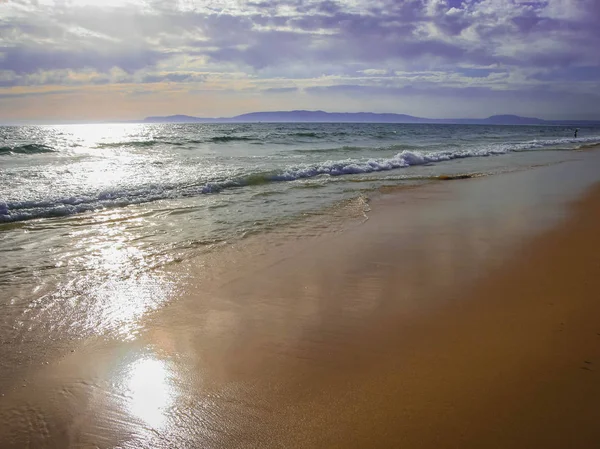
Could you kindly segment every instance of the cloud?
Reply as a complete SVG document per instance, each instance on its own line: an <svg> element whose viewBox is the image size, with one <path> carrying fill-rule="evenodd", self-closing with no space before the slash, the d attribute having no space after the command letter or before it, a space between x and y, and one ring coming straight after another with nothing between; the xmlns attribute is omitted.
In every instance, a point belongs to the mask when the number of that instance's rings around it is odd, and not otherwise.
<svg viewBox="0 0 600 449"><path fill-rule="evenodd" d="M359 92L395 89L398 95L413 95L412 88L431 98L431 111L435 111L435 97L445 88L469 96L490 91L525 92L546 92L551 99L551 92L586 92L593 97L598 97L600 61L600 1L594 0L317 0L212 1L122 0L64 2L59 0L13 1L3 2L0 20L0 90L20 86L106 86L128 84L166 84L188 86L203 84L203 90L237 92L247 89L268 94L292 92L300 88L312 93L329 86L327 93L354 95Z"/></svg>
<svg viewBox="0 0 600 449"><path fill-rule="evenodd" d="M100 51L94 49L88 50L79 49L57 50L40 47L0 47L3 56L0 62L0 69L12 71L18 75L28 74L42 71L62 69L95 69L100 72L107 72L114 68L118 68L126 72L131 73L146 67L152 67L165 56L155 51L148 49L142 49L134 51L124 51L116 47Z"/></svg>
<svg viewBox="0 0 600 449"><path fill-rule="evenodd" d="M103 72L99 72L92 69L75 70L67 69L40 71L20 75L12 71L0 71L0 87L27 86L42 86L46 85L63 86L70 86L120 84L176 83L204 83L209 75L204 73L190 72L170 72L140 71L129 73L117 67L111 69Z"/></svg>
<svg viewBox="0 0 600 449"><path fill-rule="evenodd" d="M272 94L290 93L299 91L297 87L283 87L279 88L273 88L263 89L262 92Z"/></svg>
<svg viewBox="0 0 600 449"><path fill-rule="evenodd" d="M386 76L390 74L391 73L389 70L385 69L364 69L366 70L361 70L357 72L369 76Z"/></svg>
<svg viewBox="0 0 600 449"><path fill-rule="evenodd" d="M28 97L35 97L68 94L78 92L74 89L61 89L57 90L39 91L20 92L16 92L0 93L0 99L4 98L5 99L14 99Z"/></svg>

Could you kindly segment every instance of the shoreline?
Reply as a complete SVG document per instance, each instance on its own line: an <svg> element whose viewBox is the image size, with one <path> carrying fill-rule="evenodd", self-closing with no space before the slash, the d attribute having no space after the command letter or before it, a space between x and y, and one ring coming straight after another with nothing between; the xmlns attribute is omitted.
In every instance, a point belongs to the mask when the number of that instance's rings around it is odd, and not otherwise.
<svg viewBox="0 0 600 449"><path fill-rule="evenodd" d="M73 447L80 445L139 447L386 447L592 447L600 442L595 424L600 416L593 399L600 397L599 306L593 301L600 286L597 231L600 220L600 186L588 193L600 157L591 155L589 161L450 183L437 183L407 192L385 194L375 200L367 222L335 235L289 243L295 250L254 247L239 259L256 263L232 266L224 276L184 285L178 299L143 319L142 331L130 341L88 340L69 354L27 375L22 387L9 390L0 400L0 441L3 447L20 447L26 443L47 447Z"/></svg>

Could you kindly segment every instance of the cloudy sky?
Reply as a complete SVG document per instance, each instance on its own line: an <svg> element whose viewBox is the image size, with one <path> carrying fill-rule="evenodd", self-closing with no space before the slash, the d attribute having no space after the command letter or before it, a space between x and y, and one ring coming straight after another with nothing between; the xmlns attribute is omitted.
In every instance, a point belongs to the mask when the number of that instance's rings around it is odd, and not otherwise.
<svg viewBox="0 0 600 449"><path fill-rule="evenodd" d="M141 118L148 115L187 114L201 116L227 116L258 110L318 109L340 111L396 112L429 117L482 117L503 112L547 118L600 119L600 0L252 0L0 0L0 123L21 120L116 120Z"/></svg>

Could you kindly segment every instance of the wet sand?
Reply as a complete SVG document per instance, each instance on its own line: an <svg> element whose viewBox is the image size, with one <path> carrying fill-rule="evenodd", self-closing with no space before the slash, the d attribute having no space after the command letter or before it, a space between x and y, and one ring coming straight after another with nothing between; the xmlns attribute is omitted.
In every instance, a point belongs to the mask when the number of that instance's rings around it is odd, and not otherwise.
<svg viewBox="0 0 600 449"><path fill-rule="evenodd" d="M552 448L600 446L600 238L600 184L590 188L600 177L599 156L585 160L494 177L442 182L404 192L388 193L374 203L367 222L339 233L284 243L275 247L260 239L242 250L177 269L191 275L170 304L143 319L143 331L126 341L88 340L3 386L0 402L0 447L179 447L265 447Z"/></svg>

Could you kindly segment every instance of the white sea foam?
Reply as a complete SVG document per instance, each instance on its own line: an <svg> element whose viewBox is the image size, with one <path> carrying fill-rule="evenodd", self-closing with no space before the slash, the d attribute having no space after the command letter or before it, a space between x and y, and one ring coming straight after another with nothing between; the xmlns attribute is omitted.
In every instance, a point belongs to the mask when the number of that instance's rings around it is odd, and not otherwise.
<svg viewBox="0 0 600 449"><path fill-rule="evenodd" d="M471 151L466 150L433 152L403 151L390 158L383 158L362 160L350 159L329 161L318 164L308 164L289 167L279 172L258 174L248 177L208 183L202 189L202 193L215 193L227 188L237 187L268 182L279 182L292 181L320 176L335 176L359 174L386 171L414 166L447 161L455 159L471 157L484 157L508 153L506 149L491 148L483 150Z"/></svg>

